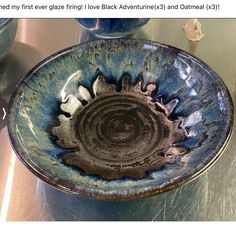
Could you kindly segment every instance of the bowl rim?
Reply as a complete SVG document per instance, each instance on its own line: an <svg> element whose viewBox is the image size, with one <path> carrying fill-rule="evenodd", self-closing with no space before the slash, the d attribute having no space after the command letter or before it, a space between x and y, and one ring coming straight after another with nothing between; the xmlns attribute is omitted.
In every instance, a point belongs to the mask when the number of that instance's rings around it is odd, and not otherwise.
<svg viewBox="0 0 236 227"><path fill-rule="evenodd" d="M228 88L218 73L217 73L207 64L201 60L197 57L181 49L168 44L166 44L150 40L133 38L120 38L114 39L106 39L91 41L84 43L80 43L66 48L54 53L38 63L25 75L17 86L9 101L9 116L7 125L7 129L10 142L12 147L14 151L17 156L26 167L35 175L48 184L64 192L68 192L76 195L83 196L90 198L102 200L131 200L138 199L159 194L176 188L181 185L191 182L203 173L210 167L214 164L223 153L232 135L234 124L234 105ZM14 138L15 132L14 128L10 128L10 123L15 114L13 110L13 105L19 96L20 88L24 85L24 81L28 79L33 76L34 72L38 71L42 66L46 64L53 59L70 52L82 46L87 45L98 42L114 41L119 41L123 40L130 41L136 41L141 42L155 46L162 46L173 49L179 52L191 57L212 70L213 74L214 72L223 85L225 94L226 94L229 105L229 115L230 117L225 140L222 144L219 145L219 148L213 158L207 161L205 165L201 168L197 170L195 169L194 173L190 175L176 179L175 181L165 185L162 187L150 188L146 191L134 190L129 190L129 193L125 194L109 194L109 190L105 191L101 193L97 190L90 192L84 188L76 188L70 189L66 184L47 176L47 173L42 171L35 163L26 161L21 155L17 149L17 147L21 147L21 146L18 140ZM70 183L76 185L78 184Z"/></svg>
<svg viewBox="0 0 236 227"><path fill-rule="evenodd" d="M12 21L16 19L13 18L0 18L2 19L6 19L3 21L4 22L0 24L0 29L5 28L3 27L7 25Z"/></svg>

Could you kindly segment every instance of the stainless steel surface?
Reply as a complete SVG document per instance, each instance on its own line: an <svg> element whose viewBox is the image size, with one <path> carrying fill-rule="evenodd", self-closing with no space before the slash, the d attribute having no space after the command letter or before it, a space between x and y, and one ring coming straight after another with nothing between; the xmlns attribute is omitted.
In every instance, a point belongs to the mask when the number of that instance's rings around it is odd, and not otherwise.
<svg viewBox="0 0 236 227"><path fill-rule="evenodd" d="M193 182L166 193L156 196L140 200L127 202L111 202L91 200L67 194L50 187L33 175L16 157L12 149L8 138L6 125L7 117L2 121L2 108L6 109L10 96L27 71L44 58L57 51L80 42L84 42L93 39L88 33L84 32L73 19L48 19L20 19L16 40L10 53L0 65L0 221L7 220L236 220L236 134L234 130L231 140L224 153L215 165ZM134 37L150 39L169 44L185 50L193 54L203 60L219 73L229 89L235 105L236 101L236 20L201 19L202 29L206 36L198 43L191 43L186 40L182 27L186 20L182 19L152 19L148 24L134 34Z"/></svg>

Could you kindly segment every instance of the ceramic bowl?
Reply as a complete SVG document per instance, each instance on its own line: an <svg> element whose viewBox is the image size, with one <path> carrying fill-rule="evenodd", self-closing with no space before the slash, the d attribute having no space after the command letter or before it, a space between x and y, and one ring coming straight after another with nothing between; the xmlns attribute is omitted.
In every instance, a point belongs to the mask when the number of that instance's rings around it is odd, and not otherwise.
<svg viewBox="0 0 236 227"><path fill-rule="evenodd" d="M17 19L1 19L0 17L0 62L3 58L8 52L14 41L16 35L17 27Z"/></svg>
<svg viewBox="0 0 236 227"><path fill-rule="evenodd" d="M150 41L131 39L114 39L110 40L99 40L75 46L64 50L51 56L39 64L26 75L11 98L8 128L11 141L17 155L32 172L46 182L61 190L98 199L117 200L126 200L139 198L164 192L190 181L198 176L212 164L222 153L231 134L233 123L233 106L228 90L218 75L207 65L195 57L183 51L170 46Z"/></svg>
<svg viewBox="0 0 236 227"><path fill-rule="evenodd" d="M93 33L97 36L108 37L122 37L128 35L132 33L139 28L146 24L149 20L150 19L144 18L114 18L110 19L106 18L79 18L77 19L76 19L83 28Z"/></svg>

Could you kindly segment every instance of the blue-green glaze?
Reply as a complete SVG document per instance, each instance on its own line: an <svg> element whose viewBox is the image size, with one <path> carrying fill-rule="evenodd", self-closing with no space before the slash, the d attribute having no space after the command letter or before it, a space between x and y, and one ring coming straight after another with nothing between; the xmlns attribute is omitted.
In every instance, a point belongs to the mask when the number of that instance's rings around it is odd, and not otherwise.
<svg viewBox="0 0 236 227"><path fill-rule="evenodd" d="M8 20L9 19L4 18L0 18L0 27L4 25Z"/></svg>
<svg viewBox="0 0 236 227"><path fill-rule="evenodd" d="M62 190L99 199L125 200L139 198L160 193L176 187L193 179L201 173L219 157L230 136L233 124L233 107L231 98L226 87L218 75L206 64L189 54L176 48L150 41L131 39L118 39L114 40L103 40L82 44L62 51L46 59L29 72L23 80L12 97L10 105L10 111L8 127L11 140L17 154L26 166L34 173L48 183ZM185 124L190 136L175 145L189 148L189 152L186 156L186 162L185 166L179 163L168 165L160 171L152 171L148 173L147 177L137 180L129 178L108 181L96 176L87 176L78 170L63 165L60 159L60 154L72 150L59 147L51 134L51 128L58 124L57 119L63 87L70 76L71 80L67 85L66 93L75 93L80 83L89 89L100 72L110 81L116 84L125 73L131 74L133 84L140 75L143 79L144 83L155 82L159 87L152 97L165 103L174 98L180 100L173 113L171 118L185 117ZM80 75L73 82L73 73L80 71Z"/></svg>
<svg viewBox="0 0 236 227"><path fill-rule="evenodd" d="M0 61L2 60L5 55L6 55L9 50L11 46L14 41L17 29L17 19L4 19L0 18Z"/></svg>
<svg viewBox="0 0 236 227"><path fill-rule="evenodd" d="M78 18L76 19L80 24L82 26L89 31L90 31L100 36L115 37L120 36L118 37L124 36L131 33L135 30L147 23L150 20L146 18Z"/></svg>

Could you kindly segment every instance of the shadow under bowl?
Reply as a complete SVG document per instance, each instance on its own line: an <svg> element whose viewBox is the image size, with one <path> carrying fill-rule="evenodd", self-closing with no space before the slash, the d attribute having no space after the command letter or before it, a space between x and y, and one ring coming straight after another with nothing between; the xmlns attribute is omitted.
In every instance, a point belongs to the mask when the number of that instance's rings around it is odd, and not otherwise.
<svg viewBox="0 0 236 227"><path fill-rule="evenodd" d="M233 107L231 98L225 85L216 72L197 58L181 50L167 45L145 40L131 39L113 39L111 40L98 40L71 47L54 54L33 68L22 81L11 98L8 128L12 144L18 156L27 167L37 176L46 182L60 190L98 199L117 200L131 200L164 192L190 181L198 176L212 164L222 153L230 137L233 124Z"/></svg>

